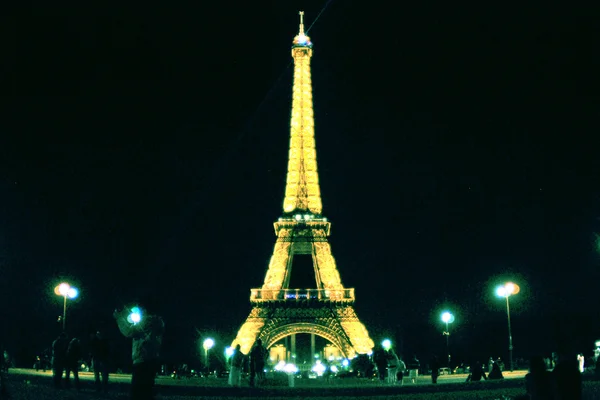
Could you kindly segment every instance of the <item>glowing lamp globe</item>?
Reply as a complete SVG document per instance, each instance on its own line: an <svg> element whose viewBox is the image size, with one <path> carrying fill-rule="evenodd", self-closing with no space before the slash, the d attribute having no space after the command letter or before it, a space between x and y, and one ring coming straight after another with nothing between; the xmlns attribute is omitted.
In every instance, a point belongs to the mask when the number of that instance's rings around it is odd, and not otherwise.
<svg viewBox="0 0 600 400"><path fill-rule="evenodd" d="M210 338L207 338L203 343L203 347L206 351L207 350L211 349L214 345L214 340Z"/></svg>
<svg viewBox="0 0 600 400"><path fill-rule="evenodd" d="M66 296L67 296L70 288L70 285L66 283L62 283L55 288L55 292L57 295Z"/></svg>
<svg viewBox="0 0 600 400"><path fill-rule="evenodd" d="M502 286L499 286L496 290L496 294L500 297L506 297L519 293L520 289L520 288L517 284L510 282L509 282Z"/></svg>
<svg viewBox="0 0 600 400"><path fill-rule="evenodd" d="M444 323L450 323L454 322L455 318L454 315L449 312L443 312L441 318Z"/></svg>
<svg viewBox="0 0 600 400"><path fill-rule="evenodd" d="M389 350L391 347L391 341L388 339L384 339L382 342L382 347L387 350Z"/></svg>
<svg viewBox="0 0 600 400"><path fill-rule="evenodd" d="M225 354L228 358L232 356L234 352L234 348L232 347L227 347L225 350Z"/></svg>
<svg viewBox="0 0 600 400"><path fill-rule="evenodd" d="M138 307L133 307L130 314L129 315L128 314L127 321L133 324L136 324L140 322L142 317L140 308Z"/></svg>
<svg viewBox="0 0 600 400"><path fill-rule="evenodd" d="M67 292L67 296L72 299L76 298L78 295L78 290L75 288L71 287Z"/></svg>

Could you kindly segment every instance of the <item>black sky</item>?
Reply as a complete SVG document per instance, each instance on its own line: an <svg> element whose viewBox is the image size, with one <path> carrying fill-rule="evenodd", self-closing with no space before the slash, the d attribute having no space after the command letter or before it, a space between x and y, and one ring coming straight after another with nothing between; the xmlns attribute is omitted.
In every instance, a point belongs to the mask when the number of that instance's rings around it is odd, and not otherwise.
<svg viewBox="0 0 600 400"><path fill-rule="evenodd" d="M444 350L438 313L446 305L457 312L453 340L461 356L505 354L506 324L504 303L493 296L493 286L503 279L514 279L523 289L511 302L516 352L524 356L552 349L559 335L571 336L578 350L588 352L600 333L597 291L600 258L595 251L594 232L599 232L600 198L596 132L598 127L598 39L590 13L576 9L442 5L412 6L332 0L314 1L231 3L209 7L63 8L57 5L6 13L0 20L2 106L0 128L0 293L3 339L22 357L47 345L57 333L61 302L51 290L63 278L80 286L81 297L69 304L71 330L79 335L99 325L114 330L109 317L115 307L150 292L161 297L168 331L165 355L179 359L194 346L195 328L229 343L250 309L248 289L261 286L275 239L272 224L281 214L286 171L292 72L290 46L297 29L297 10L304 9L308 26L323 11L309 33L314 44L313 73L317 152L325 216L332 221L331 245L345 286L356 288L356 310L376 341L387 335L402 343L403 351L423 354Z"/></svg>

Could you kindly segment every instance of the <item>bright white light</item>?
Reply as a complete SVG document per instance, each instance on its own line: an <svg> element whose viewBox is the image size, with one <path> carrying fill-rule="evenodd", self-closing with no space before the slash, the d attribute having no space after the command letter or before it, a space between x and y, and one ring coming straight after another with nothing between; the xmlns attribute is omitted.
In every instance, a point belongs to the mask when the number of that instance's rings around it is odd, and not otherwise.
<svg viewBox="0 0 600 400"><path fill-rule="evenodd" d="M78 295L78 290L76 288L70 287L67 293L67 294L69 298L73 299L77 297Z"/></svg>
<svg viewBox="0 0 600 400"><path fill-rule="evenodd" d="M331 367L331 371L335 373L339 372L338 371L338 370L337 366L333 365Z"/></svg>
<svg viewBox="0 0 600 400"><path fill-rule="evenodd" d="M307 39L305 35L299 35L298 39L299 43L303 44L307 42Z"/></svg>
<svg viewBox="0 0 600 400"><path fill-rule="evenodd" d="M313 367L312 370L320 376L323 374L326 369L326 367L322 364L320 360L319 359Z"/></svg>
<svg viewBox="0 0 600 400"><path fill-rule="evenodd" d="M136 324L140 322L142 317L140 308L138 307L133 307L131 310L131 312L127 318L128 322L133 323L131 324Z"/></svg>
<svg viewBox="0 0 600 400"><path fill-rule="evenodd" d="M455 320L454 315L447 311L443 313L442 314L441 318L443 322L447 323L451 323Z"/></svg>
<svg viewBox="0 0 600 400"><path fill-rule="evenodd" d="M511 282L510 282L505 285L506 291L507 294L510 295L514 293L515 289L515 285Z"/></svg>
<svg viewBox="0 0 600 400"><path fill-rule="evenodd" d="M203 344L203 348L206 350L207 350L211 349L214 345L215 344L213 339L212 338L208 338L204 340Z"/></svg>
<svg viewBox="0 0 600 400"><path fill-rule="evenodd" d="M231 357L233 355L234 351L234 349L230 346L225 349L225 353L226 357Z"/></svg>
<svg viewBox="0 0 600 400"><path fill-rule="evenodd" d="M302 216L300 215L295 215L295 219L298 221L301 220Z"/></svg>
<svg viewBox="0 0 600 400"><path fill-rule="evenodd" d="M281 360L280 360L276 366L273 368L277 371L282 371L284 369L285 365L285 361Z"/></svg>
<svg viewBox="0 0 600 400"><path fill-rule="evenodd" d="M290 364L286 364L283 368L284 371L288 373L295 373L299 370L298 369L296 366L296 365L289 363Z"/></svg>
<svg viewBox="0 0 600 400"><path fill-rule="evenodd" d="M507 292L505 287L503 286L501 286L496 289L496 294L500 297L505 297L507 296Z"/></svg>
<svg viewBox="0 0 600 400"><path fill-rule="evenodd" d="M387 350L389 350L391 347L391 341L388 339L384 339L382 342L382 347Z"/></svg>
<svg viewBox="0 0 600 400"><path fill-rule="evenodd" d="M349 365L349 361L348 359L344 359L342 362L342 364L345 368L346 367Z"/></svg>
<svg viewBox="0 0 600 400"><path fill-rule="evenodd" d="M598 341L595 342L596 347L600 347L600 340Z"/></svg>
<svg viewBox="0 0 600 400"><path fill-rule="evenodd" d="M61 283L58 287L58 292L63 296L67 296L70 288L70 285L66 283Z"/></svg>

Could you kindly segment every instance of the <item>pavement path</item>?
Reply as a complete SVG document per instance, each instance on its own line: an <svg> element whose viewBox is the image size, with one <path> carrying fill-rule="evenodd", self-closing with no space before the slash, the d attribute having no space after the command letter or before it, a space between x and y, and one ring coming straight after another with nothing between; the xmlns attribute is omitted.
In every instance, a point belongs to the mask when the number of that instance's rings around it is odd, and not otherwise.
<svg viewBox="0 0 600 400"><path fill-rule="evenodd" d="M227 378L202 378L180 379L174 379L168 376L158 376L156 379L156 385L175 386L227 386ZM340 384L345 386L347 379L333 379L328 383L323 380L313 379L296 379L296 386L315 386L324 385L334 387ZM53 372L25 368L10 368L9 374L35 376L51 378ZM452 375L442 375L438 377L438 384L461 383L466 382L467 374L454 374ZM427 385L431 384L431 375L420 375L413 384L405 377L404 386ZM123 374L111 373L110 378L111 382L126 383L130 383L131 379L131 374ZM514 372L504 371L503 375L505 379L523 379L527 372L519 370ZM81 380L93 380L95 375L91 372L79 372L79 376ZM376 386L383 386L388 385L375 381L370 381L369 383Z"/></svg>

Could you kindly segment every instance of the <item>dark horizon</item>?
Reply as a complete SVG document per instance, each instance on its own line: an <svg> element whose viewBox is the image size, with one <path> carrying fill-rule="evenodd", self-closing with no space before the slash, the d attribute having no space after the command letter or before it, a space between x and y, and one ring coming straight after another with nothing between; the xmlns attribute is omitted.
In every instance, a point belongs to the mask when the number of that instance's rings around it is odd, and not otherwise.
<svg viewBox="0 0 600 400"><path fill-rule="evenodd" d="M509 279L521 285L521 292L510 299L515 358L550 353L565 339L572 350L589 354L600 335L596 288L600 272L600 213L599 164L593 135L597 129L599 99L592 73L598 65L591 19L578 9L468 9L411 5L390 9L364 8L353 2L298 1L278 4L149 9L51 8L2 16L0 42L5 50L0 74L3 90L0 154L0 298L3 304L1 338L24 366L58 335L62 301L52 290L63 279L80 288L80 297L68 304L67 329L83 337L99 327L109 331L116 346L128 357L127 345L111 319L112 310L152 293L161 298L167 333L162 353L167 360L197 359L195 340L209 334L229 344L250 310L249 289L261 286L275 240L272 224L281 216L287 161L292 76L290 46L298 27L298 11L303 9L314 47L312 62L316 146L324 214L332 223L330 242L344 286L356 288L356 311L376 344L388 336L407 354L416 353L422 360L446 352L440 311L451 308L457 319L451 326L451 353L466 359L507 355L506 303L494 296L494 285Z"/></svg>

